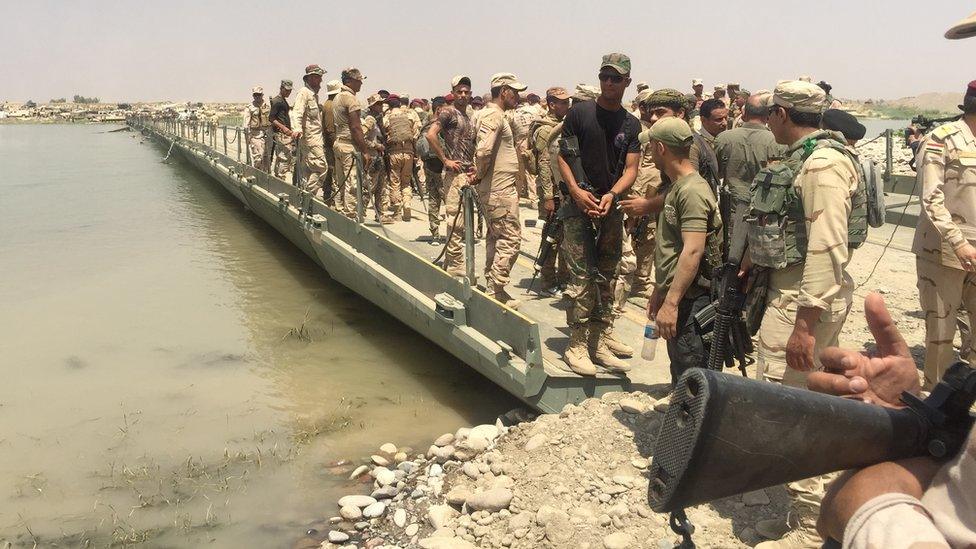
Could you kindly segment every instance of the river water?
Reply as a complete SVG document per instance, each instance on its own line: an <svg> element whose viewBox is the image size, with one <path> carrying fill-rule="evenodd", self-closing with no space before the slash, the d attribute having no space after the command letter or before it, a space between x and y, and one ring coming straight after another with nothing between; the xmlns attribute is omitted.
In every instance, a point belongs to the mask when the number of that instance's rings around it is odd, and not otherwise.
<svg viewBox="0 0 976 549"><path fill-rule="evenodd" d="M129 132L107 133L111 126L0 126L0 376L0 539L16 546L73 546L137 542L154 547L289 547L306 529L333 514L337 495L365 491L326 466L336 460L362 458L386 441L423 450L432 438L462 426L488 421L519 403L446 353L339 284L216 185L177 158L161 164L165 151ZM293 335L303 324L311 341Z"/></svg>

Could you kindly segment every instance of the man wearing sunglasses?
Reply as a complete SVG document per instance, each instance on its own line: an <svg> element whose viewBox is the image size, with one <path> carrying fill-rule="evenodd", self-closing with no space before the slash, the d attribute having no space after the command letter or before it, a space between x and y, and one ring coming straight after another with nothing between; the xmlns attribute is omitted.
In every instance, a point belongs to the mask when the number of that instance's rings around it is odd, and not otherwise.
<svg viewBox="0 0 976 549"><path fill-rule="evenodd" d="M567 312L570 340L563 357L570 369L580 375L596 375L596 363L612 373L623 373L630 369L629 365L615 356L608 344L612 328L613 282L621 256L623 215L617 204L618 198L630 188L636 179L640 148L637 136L640 130L640 122L621 105L622 97L630 82L631 61L625 54L611 53L603 57L599 72L600 94L596 100L575 104L565 119L559 157L559 169L566 188L561 190L566 197L558 215L563 220L564 236L561 249L570 271L569 293L573 302ZM578 173L574 173L570 163L577 165ZM588 247L595 253L584 253ZM592 237L596 242L586 243Z"/></svg>

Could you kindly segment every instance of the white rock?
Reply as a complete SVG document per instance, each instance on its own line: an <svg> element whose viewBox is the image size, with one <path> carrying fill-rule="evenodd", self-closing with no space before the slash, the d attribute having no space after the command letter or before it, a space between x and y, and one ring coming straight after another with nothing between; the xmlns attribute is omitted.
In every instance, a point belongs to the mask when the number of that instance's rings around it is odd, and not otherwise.
<svg viewBox="0 0 976 549"><path fill-rule="evenodd" d="M386 486L391 484L396 481L396 476L394 472L384 467L374 470L374 476L377 482L382 486Z"/></svg>
<svg viewBox="0 0 976 549"><path fill-rule="evenodd" d="M428 450L427 457L439 463L443 463L450 459L455 451L455 447L453 445L449 445L442 447L432 446Z"/></svg>
<svg viewBox="0 0 976 549"><path fill-rule="evenodd" d="M667 396L656 402L654 406L654 409L656 412L663 413L667 411L669 407L670 403L670 396Z"/></svg>
<svg viewBox="0 0 976 549"><path fill-rule="evenodd" d="M636 458L631 461L631 465L638 469L647 469L649 466L649 460L642 458Z"/></svg>
<svg viewBox="0 0 976 549"><path fill-rule="evenodd" d="M482 452L489 447L491 442L487 437L477 434L472 433L461 445L461 448L467 449L477 453Z"/></svg>
<svg viewBox="0 0 976 549"><path fill-rule="evenodd" d="M383 456L377 455L372 455L370 459L375 465L384 467L390 464L389 460Z"/></svg>
<svg viewBox="0 0 976 549"><path fill-rule="evenodd" d="M642 402L638 400L630 398L624 398L619 401L619 405L622 411L631 414L641 414L647 411L647 406Z"/></svg>
<svg viewBox="0 0 976 549"><path fill-rule="evenodd" d="M468 435L468 438L475 436L480 436L490 441L494 441L499 436L500 432L498 428L494 425L488 424L480 425L473 428Z"/></svg>
<svg viewBox="0 0 976 549"><path fill-rule="evenodd" d="M481 472L478 465L472 462L466 462L462 467L462 472L467 476L472 479L476 479L481 476Z"/></svg>
<svg viewBox="0 0 976 549"><path fill-rule="evenodd" d="M505 488L495 488L479 493L478 493L467 499L466 504L470 509L481 510L492 512L496 512L509 506L514 496L512 490Z"/></svg>
<svg viewBox="0 0 976 549"><path fill-rule="evenodd" d="M339 499L338 502L339 507L352 506L363 508L376 503L376 499L372 497L364 495L348 495Z"/></svg>
<svg viewBox="0 0 976 549"><path fill-rule="evenodd" d="M431 506L428 510L428 522L436 529L446 526L451 519L458 516L458 512L453 507L446 505L437 505Z"/></svg>
<svg viewBox="0 0 976 549"><path fill-rule="evenodd" d="M434 463L428 469L428 476L433 478L440 477L443 473L443 469L440 464Z"/></svg>
<svg viewBox="0 0 976 549"><path fill-rule="evenodd" d="M343 532L336 530L331 530L328 534L328 538L331 543L337 544L342 543L349 540L349 535Z"/></svg>
<svg viewBox="0 0 976 549"><path fill-rule="evenodd" d="M419 530L419 525L416 523L412 523L405 528L405 534L409 537L416 535Z"/></svg>
<svg viewBox="0 0 976 549"><path fill-rule="evenodd" d="M379 447L380 452L382 452L391 456L395 455L397 452L397 448L394 444L390 443L386 443Z"/></svg>
<svg viewBox="0 0 976 549"><path fill-rule="evenodd" d="M406 525L407 518L407 514L405 510L401 508L395 511L393 517L393 521L396 526L402 528Z"/></svg>
<svg viewBox="0 0 976 549"><path fill-rule="evenodd" d="M629 535L623 532L615 532L604 537L603 544L606 549L627 549L634 546L634 539Z"/></svg>
<svg viewBox="0 0 976 549"><path fill-rule="evenodd" d="M400 463L405 462L408 458L407 454L404 452L397 452L394 456L394 460L396 463Z"/></svg>
<svg viewBox="0 0 976 549"><path fill-rule="evenodd" d="M366 465L360 465L352 471L352 473L348 476L349 480L354 480L359 477L368 472L369 472L369 467Z"/></svg>
<svg viewBox="0 0 976 549"><path fill-rule="evenodd" d="M529 452L531 452L545 445L549 438L544 434L540 433L533 436L526 442L524 449Z"/></svg>
<svg viewBox="0 0 976 549"><path fill-rule="evenodd" d="M386 507L385 503L381 502L377 502L368 506L364 509L362 513L365 518L376 518L381 516L385 513Z"/></svg>
<svg viewBox="0 0 976 549"><path fill-rule="evenodd" d="M459 506L463 505L472 495L470 490L461 486L455 486L446 494L445 498L448 503L452 505Z"/></svg>
<svg viewBox="0 0 976 549"><path fill-rule="evenodd" d="M362 516L362 512L359 507L351 505L347 505L340 508L339 515L344 519L352 521L359 520Z"/></svg>
<svg viewBox="0 0 976 549"><path fill-rule="evenodd" d="M471 431L471 428L463 427L458 429L454 436L456 441L461 440L467 437Z"/></svg>
<svg viewBox="0 0 976 549"><path fill-rule="evenodd" d="M454 434L450 433L445 433L436 439L433 444L438 447L443 447L448 445L452 443L455 439Z"/></svg>

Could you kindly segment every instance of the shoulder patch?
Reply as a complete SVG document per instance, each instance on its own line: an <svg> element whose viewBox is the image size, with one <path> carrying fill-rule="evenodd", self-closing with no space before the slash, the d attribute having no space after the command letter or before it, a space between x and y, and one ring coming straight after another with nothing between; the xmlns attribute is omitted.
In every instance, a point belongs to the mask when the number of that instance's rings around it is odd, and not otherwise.
<svg viewBox="0 0 976 549"><path fill-rule="evenodd" d="M931 135L941 140L945 140L950 136L960 131L958 127L954 124L951 123L940 126L933 131Z"/></svg>

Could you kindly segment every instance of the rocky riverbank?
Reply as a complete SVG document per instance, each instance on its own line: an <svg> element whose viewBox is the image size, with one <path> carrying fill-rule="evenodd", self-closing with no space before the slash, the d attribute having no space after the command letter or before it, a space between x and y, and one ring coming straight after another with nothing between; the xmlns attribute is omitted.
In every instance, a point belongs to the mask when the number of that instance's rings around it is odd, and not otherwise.
<svg viewBox="0 0 976 549"><path fill-rule="evenodd" d="M499 418L495 425L481 425L441 436L421 455L385 443L368 462L354 467L347 477L359 490L337 501L335 516L313 527L297 547L389 547L434 549L484 547L671 548L677 538L667 526L667 515L653 513L647 505L648 472L654 443L667 403L642 393L614 393L568 406L559 415L543 415L529 421L528 413L517 409ZM697 529L694 540L702 546L748 546L762 540L753 527L758 520L785 517L786 497L782 490L766 490L690 509L687 513ZM333 472L344 474L354 464L337 464Z"/></svg>

